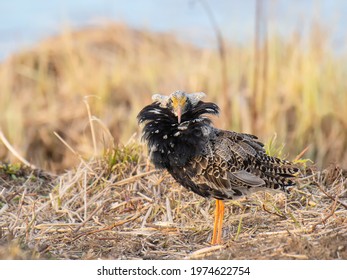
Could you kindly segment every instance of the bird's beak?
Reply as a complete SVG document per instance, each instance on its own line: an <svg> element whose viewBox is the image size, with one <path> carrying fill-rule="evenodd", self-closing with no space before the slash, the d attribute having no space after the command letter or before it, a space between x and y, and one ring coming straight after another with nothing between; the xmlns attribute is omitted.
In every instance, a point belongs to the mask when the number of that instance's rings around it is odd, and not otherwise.
<svg viewBox="0 0 347 280"><path fill-rule="evenodd" d="M173 111L175 115L177 118L178 124L180 124L182 119L182 114L184 114L184 108L186 107L187 99L184 95L183 97L179 96L180 97L173 96L172 99L172 103Z"/></svg>
<svg viewBox="0 0 347 280"><path fill-rule="evenodd" d="M178 106L176 112L177 117L178 121L178 124L180 124L181 120L182 110L181 106Z"/></svg>

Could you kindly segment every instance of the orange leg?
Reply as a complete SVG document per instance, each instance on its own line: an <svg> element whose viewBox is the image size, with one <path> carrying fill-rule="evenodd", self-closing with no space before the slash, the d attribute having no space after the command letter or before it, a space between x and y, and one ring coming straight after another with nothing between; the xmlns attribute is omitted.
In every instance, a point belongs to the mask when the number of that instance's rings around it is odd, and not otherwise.
<svg viewBox="0 0 347 280"><path fill-rule="evenodd" d="M222 238L222 230L224 214L224 204L222 200L216 200L215 218L214 221L213 235L212 238L211 245L214 245L221 244Z"/></svg>
<svg viewBox="0 0 347 280"><path fill-rule="evenodd" d="M218 227L217 244L221 244L222 242L222 234L223 228L224 212L224 204L222 200L219 200L219 214Z"/></svg>
<svg viewBox="0 0 347 280"><path fill-rule="evenodd" d="M211 245L216 245L217 243L217 228L218 222L219 218L218 220L219 210L219 200L216 200L215 217L214 219L213 234L211 242Z"/></svg>

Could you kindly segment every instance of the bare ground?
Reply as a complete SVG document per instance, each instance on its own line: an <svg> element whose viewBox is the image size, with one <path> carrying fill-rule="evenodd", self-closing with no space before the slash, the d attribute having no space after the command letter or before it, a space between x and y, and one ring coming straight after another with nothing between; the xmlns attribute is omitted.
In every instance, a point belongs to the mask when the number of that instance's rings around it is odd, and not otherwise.
<svg viewBox="0 0 347 280"><path fill-rule="evenodd" d="M223 246L210 246L215 202L200 197L179 186L167 173L153 170L147 164L140 146L133 144L126 147L121 147L105 154L104 158L87 161L82 160L78 167L59 176L50 175L44 172L15 165L0 164L0 259L217 259L347 259L347 172L334 165L322 172L307 168L297 188L291 190L290 194L261 191L239 201L226 201L223 237Z"/></svg>

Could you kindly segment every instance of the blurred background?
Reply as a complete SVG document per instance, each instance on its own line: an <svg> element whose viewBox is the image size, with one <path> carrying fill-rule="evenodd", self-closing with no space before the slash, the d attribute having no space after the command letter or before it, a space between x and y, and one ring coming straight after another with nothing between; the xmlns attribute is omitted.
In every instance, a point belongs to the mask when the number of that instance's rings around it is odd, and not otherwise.
<svg viewBox="0 0 347 280"><path fill-rule="evenodd" d="M102 152L113 143L125 145L130 139L140 139L136 115L145 104L151 102L151 94L160 92L168 94L179 88L188 92L205 91L208 99L217 103L222 109L221 116L214 121L219 127L255 134L274 152L281 151L281 156L292 159L306 150L304 157L312 159L320 169L335 163L347 168L347 71L346 26L347 2L342 0L248 0L244 1L218 0L163 0L82 0L74 1L15 0L0 2L1 15L0 22L0 130L17 151L36 166L58 173L75 166L79 160L52 132L57 133L77 152L86 158ZM0 160L13 162L17 160L0 141ZM94 123L97 146L95 152L90 127L90 119ZM89 118L87 102L94 118Z"/></svg>

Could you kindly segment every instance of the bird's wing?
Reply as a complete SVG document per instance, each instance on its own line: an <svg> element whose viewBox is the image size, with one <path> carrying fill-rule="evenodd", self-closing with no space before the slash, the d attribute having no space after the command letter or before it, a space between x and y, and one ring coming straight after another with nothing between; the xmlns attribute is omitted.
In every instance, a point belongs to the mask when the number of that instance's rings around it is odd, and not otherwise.
<svg viewBox="0 0 347 280"><path fill-rule="evenodd" d="M215 137L211 138L206 145L205 151L201 154L192 159L190 164L186 171L189 178L195 185L205 196L209 195L219 199L230 199L251 193L263 187L285 190L289 186L293 186L295 183L294 178L299 170L290 162L269 156L265 152L263 145L255 136L248 134L244 134L228 131L222 131L218 130Z"/></svg>
<svg viewBox="0 0 347 280"><path fill-rule="evenodd" d="M243 170L235 172L229 174L230 179L238 180L242 182L248 186L257 187L261 186L265 184L264 180L257 176L244 170Z"/></svg>

